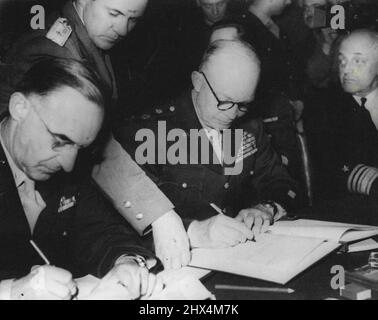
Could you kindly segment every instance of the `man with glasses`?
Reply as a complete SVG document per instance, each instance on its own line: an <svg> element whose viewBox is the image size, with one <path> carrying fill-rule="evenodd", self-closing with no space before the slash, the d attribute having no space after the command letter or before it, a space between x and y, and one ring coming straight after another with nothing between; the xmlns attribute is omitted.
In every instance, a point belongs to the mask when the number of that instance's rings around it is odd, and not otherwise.
<svg viewBox="0 0 378 320"><path fill-rule="evenodd" d="M67 2L61 12L54 13L48 20L49 29L33 31L17 41L8 56L8 62L17 64L22 70L26 70L36 61L47 56L84 60L90 63L92 68L99 74L115 102L117 98L117 88L108 51L128 35L142 16L149 0L76 0ZM178 268L189 263L189 249L188 240L182 222L173 209L173 205L124 151L114 139L110 138L102 155L103 162L93 168L93 176L96 182L112 201L114 206L141 235L148 233L152 230L156 252L163 262L166 268ZM112 111L108 105L108 115Z"/></svg>
<svg viewBox="0 0 378 320"><path fill-rule="evenodd" d="M163 287L147 269L148 259L153 259L153 254L140 245L135 232L115 211L96 188L89 175L74 170L75 161L79 151L94 143L104 119L104 97L99 80L82 64L73 60L61 59L48 59L35 64L12 90L1 92L2 101L7 100L7 111L0 119L0 299L70 299L77 291L76 284L71 278L91 274L101 278L106 275L108 280L115 283L114 289L122 290L125 300L151 294L154 289L159 290ZM42 252L38 254L29 241L34 241Z"/></svg>
<svg viewBox="0 0 378 320"><path fill-rule="evenodd" d="M167 107L168 112L151 119L139 118L130 119L123 127L116 130L116 137L131 154L135 154L140 145L135 140L137 132L140 138L141 129L150 128L159 140L158 151L161 152L161 139L167 139L159 134L159 124L166 124L168 135L167 147L178 143L177 139L172 140L172 130L178 129L189 138L192 130L203 130L205 135L196 141L187 141L187 159L198 159L199 163L183 161L173 165L169 150L166 158L168 163L155 162L145 165L146 170L155 178L159 186L173 202L187 227L190 241L192 247L228 247L252 239L265 230L271 224L297 205L296 184L290 177L277 156L270 146L268 138L263 134L262 125L259 121L243 121L243 117L251 107L260 72L260 63L252 48L247 44L240 41L221 41L213 42L206 52L198 71L192 73L192 88ZM224 160L225 153L228 143L235 146L236 153L232 163ZM204 159L202 146L210 142L213 158ZM242 172L234 172L226 170L241 164ZM236 136L242 131L241 140L226 138ZM218 214L213 208L215 204L223 214Z"/></svg>

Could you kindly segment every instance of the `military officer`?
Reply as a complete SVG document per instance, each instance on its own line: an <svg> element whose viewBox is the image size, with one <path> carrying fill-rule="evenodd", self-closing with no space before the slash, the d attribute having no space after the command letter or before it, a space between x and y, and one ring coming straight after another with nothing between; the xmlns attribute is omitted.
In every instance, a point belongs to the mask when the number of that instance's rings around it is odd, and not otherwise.
<svg viewBox="0 0 378 320"><path fill-rule="evenodd" d="M328 147L327 152L329 156L327 157L329 170L327 179L334 188L332 193L333 197L353 193L368 195L373 199L377 199L378 155L377 151L378 141L377 137L378 119L378 35L375 31L363 30L358 30L353 32L343 40L340 45L338 60L339 68L340 90L332 93L326 103L330 121L328 125L329 131L328 137L331 143L323 143Z"/></svg>
<svg viewBox="0 0 378 320"><path fill-rule="evenodd" d="M78 61L54 58L40 61L25 73L21 81L8 96L9 112L3 115L0 125L0 281L0 299L68 299L75 294L75 284L71 278L91 274L101 277L108 273L124 287L125 297L138 298L155 288L156 280L146 267L146 258L153 258L152 254L140 245L133 229L110 206L91 181L91 177L80 172L72 172L78 152L93 142L102 125L104 114L104 97L100 83L95 74ZM44 263L28 241L33 240L53 266L34 267L29 275L31 267Z"/></svg>
<svg viewBox="0 0 378 320"><path fill-rule="evenodd" d="M52 15L49 30L34 31L19 40L8 55L8 62L14 63L23 70L27 70L33 62L47 56L69 58L88 61L104 82L113 98L117 97L116 85L111 63L106 51L123 39L141 17L147 5L148 0L77 0L73 2L68 1L60 12ZM187 237L179 216L174 212L172 204L133 161L114 139L110 138L105 148L103 156L104 160L93 169L93 176L96 182L108 196L116 208L142 236L152 228L156 253L162 260L165 266L177 268L188 263L189 259L189 249Z"/></svg>
<svg viewBox="0 0 378 320"><path fill-rule="evenodd" d="M116 130L116 137L140 162L143 145L135 141L144 141L143 135L157 137L159 141L156 150L158 154L154 162L146 158L145 168L174 203L178 212L189 227L188 231L192 247L216 247L229 246L252 238L265 230L269 224L283 216L298 205L296 184L290 177L276 154L270 146L268 138L264 135L261 122L253 120L240 121L248 109L249 104L253 99L258 80L260 68L258 59L250 46L240 41L219 40L212 43L206 53L199 70L192 73L193 88L167 107L160 109L157 115L138 119L134 118ZM183 143L184 154L179 154L180 162L172 159L174 152L169 148L178 143L172 136L186 136L189 140L193 130L205 131L204 139L192 140ZM226 158L226 149L232 145L236 147L233 159ZM211 143L211 151L207 155L202 147L205 142ZM161 125L167 125L168 141L165 133L161 134ZM212 208L217 208L224 214L219 214ZM196 147L192 148L193 142Z"/></svg>

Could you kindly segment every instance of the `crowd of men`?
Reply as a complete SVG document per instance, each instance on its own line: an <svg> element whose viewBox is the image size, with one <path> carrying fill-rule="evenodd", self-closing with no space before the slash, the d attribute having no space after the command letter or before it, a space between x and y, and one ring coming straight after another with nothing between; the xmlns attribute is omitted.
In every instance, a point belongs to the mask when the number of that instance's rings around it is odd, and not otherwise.
<svg viewBox="0 0 378 320"><path fill-rule="evenodd" d="M27 30L1 47L0 134L0 299L71 299L77 295L78 288L74 279L87 274L114 279L127 298L135 299L147 297L162 290L164 285L155 274L162 269L177 269L190 263L190 248L224 248L257 239L273 223L313 204L329 200L343 201L352 194L362 195L358 206L378 201L378 82L378 33L374 22L352 30L336 31L325 25L315 27L315 10L346 1L324 0L234 0L204 0L161 3L145 0L67 0L49 12L44 30ZM46 266L30 240L50 259ZM194 130L200 134L193 140Z"/></svg>

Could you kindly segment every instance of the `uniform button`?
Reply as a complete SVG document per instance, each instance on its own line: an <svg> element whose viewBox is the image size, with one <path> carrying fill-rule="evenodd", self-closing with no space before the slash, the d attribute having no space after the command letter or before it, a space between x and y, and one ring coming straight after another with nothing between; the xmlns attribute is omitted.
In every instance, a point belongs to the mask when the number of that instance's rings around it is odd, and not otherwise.
<svg viewBox="0 0 378 320"><path fill-rule="evenodd" d="M140 214L137 214L136 217L137 220L142 220L144 216L141 212Z"/></svg>
<svg viewBox="0 0 378 320"><path fill-rule="evenodd" d="M131 208L132 205L130 201L128 201L124 203L124 207L127 208Z"/></svg>
<svg viewBox="0 0 378 320"><path fill-rule="evenodd" d="M228 182L226 183L225 183L224 187L225 189L229 189L230 185Z"/></svg>
<svg viewBox="0 0 378 320"><path fill-rule="evenodd" d="M163 112L163 110L159 108L158 108L156 109L155 110L156 114L162 114Z"/></svg>
<svg viewBox="0 0 378 320"><path fill-rule="evenodd" d="M182 188L186 189L188 187L187 183L183 183L182 186Z"/></svg>
<svg viewBox="0 0 378 320"><path fill-rule="evenodd" d="M172 106L168 109L172 112L176 111L175 110L175 107L173 106Z"/></svg>
<svg viewBox="0 0 378 320"><path fill-rule="evenodd" d="M66 237L67 236L67 232L65 230L62 234L63 237Z"/></svg>
<svg viewBox="0 0 378 320"><path fill-rule="evenodd" d="M0 163L1 165L5 165L7 163L3 160L1 160Z"/></svg>
<svg viewBox="0 0 378 320"><path fill-rule="evenodd" d="M254 175L254 171L250 171L250 175Z"/></svg>
<svg viewBox="0 0 378 320"><path fill-rule="evenodd" d="M268 48L267 51L270 52L273 50L270 48Z"/></svg>

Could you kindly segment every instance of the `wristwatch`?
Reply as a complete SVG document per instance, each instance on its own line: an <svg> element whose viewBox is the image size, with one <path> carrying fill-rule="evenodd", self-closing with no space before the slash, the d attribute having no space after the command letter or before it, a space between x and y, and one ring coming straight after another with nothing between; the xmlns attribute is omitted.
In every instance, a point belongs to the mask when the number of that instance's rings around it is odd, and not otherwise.
<svg viewBox="0 0 378 320"><path fill-rule="evenodd" d="M147 268L147 262L145 258L139 255L123 255L118 258L116 264L120 260L124 258L126 258L134 261L139 267L143 268Z"/></svg>
<svg viewBox="0 0 378 320"><path fill-rule="evenodd" d="M271 209L273 214L273 219L279 211L279 209L276 203L272 201L268 200L265 200L259 203L259 204L264 207L268 209Z"/></svg>

